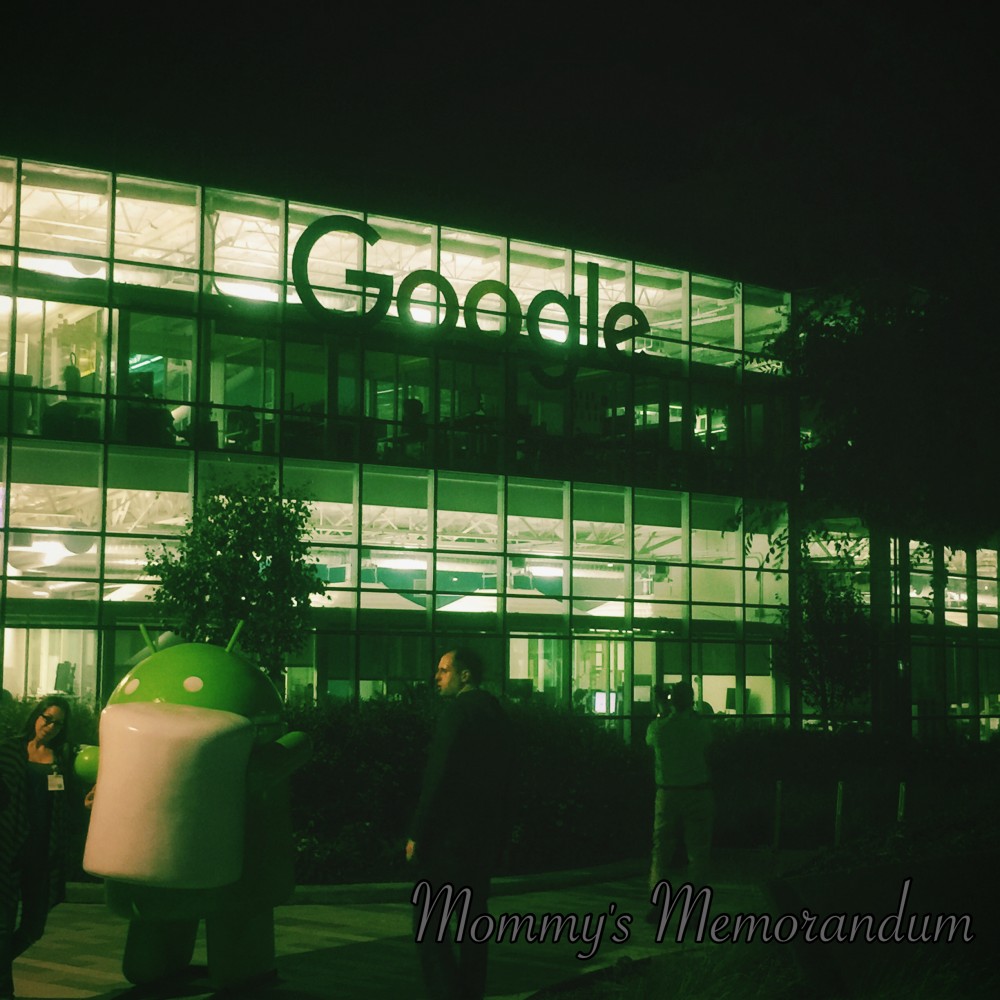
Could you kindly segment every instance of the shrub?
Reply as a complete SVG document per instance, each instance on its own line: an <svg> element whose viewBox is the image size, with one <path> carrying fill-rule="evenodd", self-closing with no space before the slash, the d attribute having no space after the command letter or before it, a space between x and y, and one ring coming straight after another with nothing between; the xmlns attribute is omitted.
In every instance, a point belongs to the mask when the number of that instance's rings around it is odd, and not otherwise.
<svg viewBox="0 0 1000 1000"><path fill-rule="evenodd" d="M548 869L570 869L621 860L644 854L649 849L653 793L651 764L647 750L628 745L614 732L604 729L594 719L547 706L527 704L509 705L515 738L514 785L514 830L505 871L521 873Z"/></svg>
<svg viewBox="0 0 1000 1000"><path fill-rule="evenodd" d="M808 732L734 727L720 719L710 759L717 804L715 845L734 848L770 846L774 831L775 782L782 780L781 847L824 848L833 843L837 781L844 781L842 852L867 855L900 850L896 811L899 780L906 780L906 842L932 845L943 838L964 851L984 840L969 831L1000 829L991 791L1000 762L1000 742L885 745L869 734ZM416 804L439 701L429 688L401 700L374 699L355 705L345 702L287 709L288 727L309 733L314 747L310 763L292 776L292 804L298 879L303 884L406 881L409 875L402 853L409 821ZM649 855L653 794L652 756L637 730L631 745L590 716L528 702L505 704L514 730L512 839L498 875L572 869ZM73 744L97 742L98 713L75 705L70 738ZM31 706L8 699L0 704L0 737L16 734ZM81 808L70 846L70 877L84 877L79 867L88 819Z"/></svg>
<svg viewBox="0 0 1000 1000"><path fill-rule="evenodd" d="M434 696L420 694L407 701L371 700L356 706L345 703L291 711L288 724L311 735L315 749L311 762L293 777L293 817L298 853L297 877L303 882L406 881L407 875L403 853L408 821L416 806L436 708ZM651 812L650 778L643 754L626 746L617 736L595 727L594 721L559 710L511 703L506 705L515 734L513 835L501 874L590 865L634 856L647 850Z"/></svg>
<svg viewBox="0 0 1000 1000"><path fill-rule="evenodd" d="M416 698L402 701L372 699L357 706L338 701L320 707L295 709L289 713L289 725L311 735L314 755L293 777L293 820L298 854L297 877L303 882L393 881L405 879L403 852L406 822L416 803L425 752L434 719L427 699Z"/></svg>

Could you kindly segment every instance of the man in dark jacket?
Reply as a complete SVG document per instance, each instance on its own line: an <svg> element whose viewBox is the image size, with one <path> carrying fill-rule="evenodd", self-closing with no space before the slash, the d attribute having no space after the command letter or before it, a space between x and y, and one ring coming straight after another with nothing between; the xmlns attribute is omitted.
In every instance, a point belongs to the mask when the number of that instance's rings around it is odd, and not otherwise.
<svg viewBox="0 0 1000 1000"><path fill-rule="evenodd" d="M418 806L411 824L405 855L415 869L414 928L425 985L430 1000L481 1000L486 989L487 942L473 942L468 930L477 916L486 913L490 879L507 839L510 821L509 788L512 742L508 719L496 698L480 688L484 663L474 651L458 648L443 654L438 665L435 682L444 701L430 747ZM457 958L448 925L449 899L456 917ZM460 893L468 887L472 896Z"/></svg>

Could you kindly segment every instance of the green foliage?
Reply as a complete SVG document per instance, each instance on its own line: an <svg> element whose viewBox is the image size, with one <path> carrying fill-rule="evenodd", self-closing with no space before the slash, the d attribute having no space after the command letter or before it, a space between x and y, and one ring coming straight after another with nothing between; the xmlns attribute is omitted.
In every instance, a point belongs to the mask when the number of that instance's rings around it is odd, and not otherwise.
<svg viewBox="0 0 1000 1000"><path fill-rule="evenodd" d="M649 848L653 798L652 759L645 746L629 746L614 732L603 728L594 719L549 706L526 703L509 706L517 753L513 771L515 812L513 838L508 860L510 871L522 872L582 867L645 855Z"/></svg>
<svg viewBox="0 0 1000 1000"><path fill-rule="evenodd" d="M289 724L310 734L315 748L312 760L293 777L293 818L298 849L297 876L301 882L405 881L408 876L403 854L408 822L417 804L425 759L439 703L430 691L405 701L371 700L356 706L341 701L322 707L290 710ZM509 703L505 705L515 732L516 756L510 763L514 804L512 842L501 874L570 868L640 856L648 850L652 801L651 764L645 751L629 748L617 736L596 727L593 720L556 709Z"/></svg>
<svg viewBox="0 0 1000 1000"><path fill-rule="evenodd" d="M906 820L915 830L943 816L978 816L993 799L991 789L1000 753L1000 741L988 745L907 743L888 745L870 734L736 728L719 720L710 758L716 800L715 845L729 848L768 847L774 842L776 783L782 781L781 848L819 849L833 844L837 782L844 781L843 828L844 844L889 837L895 831L899 781L907 781ZM426 754L439 704L431 691L404 701L377 700L289 710L288 724L311 734L315 755L293 778L293 822L298 851L297 876L300 883L403 882L410 876L402 855L408 823L417 802ZM499 875L572 869L649 856L654 789L652 754L643 746L630 746L592 719L547 706L507 703L517 747L509 768L514 781L513 837Z"/></svg>
<svg viewBox="0 0 1000 1000"><path fill-rule="evenodd" d="M983 744L960 741L907 741L888 743L869 733L804 731L777 729L749 730L723 727L715 739L710 760L717 803L714 844L727 847L765 847L773 844L777 781L782 781L780 847L795 849L833 848L837 783L843 781L842 822L843 846L833 853L877 858L884 843L896 844L901 828L896 824L900 781L907 783L904 802L906 836L925 843L953 837L950 828L962 828L967 836L976 833L979 844L1000 829L993 787L1000 759L1000 741Z"/></svg>
<svg viewBox="0 0 1000 1000"><path fill-rule="evenodd" d="M187 641L208 641L225 647L241 619L245 623L239 638L241 650L279 682L284 655L300 647L308 633L309 596L323 589L309 555L305 535L311 508L305 500L280 496L272 480L263 479L244 484L231 483L198 500L184 533L176 547L147 551L147 572L161 581L152 598L164 621Z"/></svg>
<svg viewBox="0 0 1000 1000"><path fill-rule="evenodd" d="M803 560L799 577L800 609L801 616L796 641L776 646L774 669L779 676L788 681L797 680L805 699L817 712L824 727L830 729L839 722L848 720L850 710L870 689L872 670L872 626L867 606L855 588L850 571L842 569L828 569ZM783 616L786 630L790 629L789 613L786 609Z"/></svg>
<svg viewBox="0 0 1000 1000"><path fill-rule="evenodd" d="M84 702L72 702L71 707L69 728L67 734L67 746L77 746L83 744L96 745L98 741L99 712ZM37 703L34 699L22 700L15 699L5 692L5 696L0 701L0 739L6 739L20 734L29 715Z"/></svg>
<svg viewBox="0 0 1000 1000"><path fill-rule="evenodd" d="M994 375L1000 365L1000 343L983 332L992 328L989 299L970 277L969 283L931 292L881 281L798 297L788 329L771 347L775 358L787 365L801 401L803 501L824 511L845 511L894 535L962 546L980 544L1000 528L1000 516L988 490L982 490L981 441L975 430L959 433L955 419L939 405L943 386L963 386L962 428L991 427L995 405Z"/></svg>
<svg viewBox="0 0 1000 1000"><path fill-rule="evenodd" d="M404 880L403 848L408 820L416 804L424 760L433 722L433 704L421 698L406 701L366 700L356 706L339 700L323 706L290 709L288 725L311 735L314 753L308 764L293 776L293 819L298 853L297 876L301 883L317 883Z"/></svg>
<svg viewBox="0 0 1000 1000"><path fill-rule="evenodd" d="M20 733L27 715L31 711L31 706L13 698L8 691L3 691L4 696L0 701L0 739L10 738Z"/></svg>

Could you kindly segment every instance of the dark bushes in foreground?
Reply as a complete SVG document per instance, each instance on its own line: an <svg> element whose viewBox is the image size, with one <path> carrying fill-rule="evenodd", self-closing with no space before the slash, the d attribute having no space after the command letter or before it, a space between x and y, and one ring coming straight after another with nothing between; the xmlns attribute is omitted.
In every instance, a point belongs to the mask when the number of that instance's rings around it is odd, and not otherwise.
<svg viewBox="0 0 1000 1000"><path fill-rule="evenodd" d="M721 847L771 847L777 838L783 848L822 848L834 844L837 783L843 781L841 843L846 844L899 835L901 829L925 829L950 816L981 816L994 805L987 790L1000 762L1000 743L905 744L891 749L866 734L832 734L734 728L720 721L711 759L717 801L716 844ZM405 702L370 701L356 707L345 704L296 712L290 722L314 736L315 760L295 776L294 797L300 882L403 881L409 876L402 857L408 819L416 803L423 764L437 706L432 696ZM652 762L639 734L631 746L591 717L531 704L508 704L518 746L511 767L515 785L514 830L501 874L575 868L646 856L649 849L653 793ZM899 781L906 781L905 827L896 826ZM776 782L782 782L780 821L776 827Z"/></svg>
<svg viewBox="0 0 1000 1000"><path fill-rule="evenodd" d="M1000 768L1000 741L882 744L869 734L800 732L777 729L738 728L719 718L711 759L717 806L715 842L718 847L773 847L804 848L833 848L838 782L843 782L839 857L852 858L995 847L1000 825L994 787ZM288 709L288 725L312 735L314 756L293 778L293 814L300 884L407 880L403 851L408 821L415 805L438 702L429 690L404 701L337 702L321 707ZM639 732L627 743L596 719L539 705L511 703L506 706L514 726L516 751L510 765L514 781L514 828L501 874L578 868L648 855L653 795L652 759ZM97 713L75 706L69 741L76 744L97 742ZM7 698L0 705L0 737L17 733L30 706ZM79 879L87 816L80 808L71 831L70 869ZM906 783L903 824L897 823L900 781ZM776 818L776 784L781 781L781 812ZM989 844L983 831L995 831Z"/></svg>
<svg viewBox="0 0 1000 1000"><path fill-rule="evenodd" d="M424 761L437 705L433 700L419 697L408 701L368 701L356 707L342 704L294 712L289 723L311 734L314 742L314 760L295 776L293 786L294 817L299 855L298 876L301 882L402 881L408 878L403 855L408 822L418 797ZM507 706L515 732L513 832L502 873L575 867L635 856L646 850L651 812L650 780L644 752L629 748L618 737L595 726L594 720L547 708L512 704Z"/></svg>
<svg viewBox="0 0 1000 1000"><path fill-rule="evenodd" d="M785 730L724 728L716 738L712 760L718 808L715 841L721 846L754 847L822 848L834 844L838 787L841 782L840 843L895 836L902 830L928 829L943 824L956 816L983 816L996 810L994 794L990 790L1000 772L1000 743L938 742L909 741L890 746L869 734L800 732ZM896 823L900 801L900 783L904 783L902 825ZM782 783L778 808L777 781Z"/></svg>

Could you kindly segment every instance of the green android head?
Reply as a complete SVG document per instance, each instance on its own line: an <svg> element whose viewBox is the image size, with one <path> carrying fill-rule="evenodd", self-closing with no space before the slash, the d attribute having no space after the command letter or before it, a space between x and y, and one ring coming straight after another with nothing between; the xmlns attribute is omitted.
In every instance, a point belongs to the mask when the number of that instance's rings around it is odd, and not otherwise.
<svg viewBox="0 0 1000 1000"><path fill-rule="evenodd" d="M263 743L276 739L285 732L281 717L282 701L277 689L264 673L236 654L218 646L202 643L182 643L154 652L131 669L118 684L108 700L108 705L148 702L182 705L227 711L247 717L256 727L255 743Z"/></svg>

